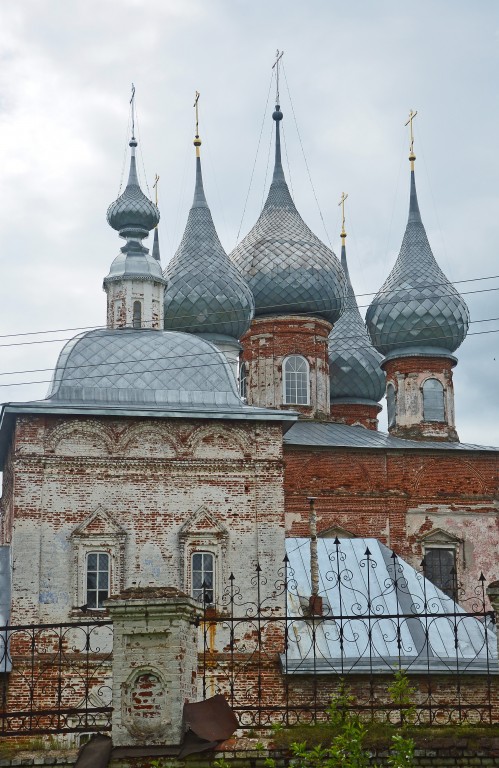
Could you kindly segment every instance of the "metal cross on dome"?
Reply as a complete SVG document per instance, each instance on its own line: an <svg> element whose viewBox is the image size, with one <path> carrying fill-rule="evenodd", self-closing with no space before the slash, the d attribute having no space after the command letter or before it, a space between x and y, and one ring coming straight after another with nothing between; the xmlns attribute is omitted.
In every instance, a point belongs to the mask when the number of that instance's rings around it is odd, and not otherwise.
<svg viewBox="0 0 499 768"><path fill-rule="evenodd" d="M411 109L409 114L409 118L405 124L406 128L409 124L410 128L410 160L414 154L413 146L414 144L413 121L417 114L417 109L415 112Z"/></svg>
<svg viewBox="0 0 499 768"><path fill-rule="evenodd" d="M279 104L279 63L284 54L284 50L280 52L278 48L276 51L276 59L273 65L272 64L272 69L276 68L276 104Z"/></svg>

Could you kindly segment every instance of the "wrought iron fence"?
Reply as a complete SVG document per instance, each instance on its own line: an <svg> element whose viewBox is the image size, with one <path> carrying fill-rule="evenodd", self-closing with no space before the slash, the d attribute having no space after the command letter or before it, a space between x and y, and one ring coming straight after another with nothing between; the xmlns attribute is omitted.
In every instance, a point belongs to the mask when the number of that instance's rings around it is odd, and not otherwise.
<svg viewBox="0 0 499 768"><path fill-rule="evenodd" d="M88 732L111 730L111 687L112 623L108 621L29 625L0 627L0 735Z"/></svg>
<svg viewBox="0 0 499 768"><path fill-rule="evenodd" d="M418 572L376 541L376 557L363 540L324 541L318 554L319 588L313 594L308 540L292 540L281 568L270 582L258 565L244 587L237 584L234 575L215 606L205 599L201 624L202 642L201 658L203 697L223 692L245 728L326 720L328 707L346 682L349 694L341 703L366 719L397 722L407 716L408 703L400 700L393 682L396 671L405 675L412 720L417 723L490 722L497 716L499 683L494 613L487 604L483 574L469 597L456 585L459 604L428 581L423 572ZM211 600L211 589L205 593Z"/></svg>

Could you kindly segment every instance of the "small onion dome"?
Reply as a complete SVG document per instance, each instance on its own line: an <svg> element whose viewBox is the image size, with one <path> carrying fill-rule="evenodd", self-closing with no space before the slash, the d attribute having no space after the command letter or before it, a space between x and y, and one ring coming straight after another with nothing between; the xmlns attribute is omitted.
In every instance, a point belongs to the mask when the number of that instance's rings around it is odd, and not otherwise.
<svg viewBox="0 0 499 768"><path fill-rule="evenodd" d="M334 324L343 310L346 292L345 278L338 260L334 254L308 227L302 219L295 206L288 189L281 162L280 137L279 126L283 115L278 104L273 115L276 125L276 151L273 178L265 205L255 225L229 256L246 278L255 298L255 315L286 315L295 313L322 317Z"/></svg>
<svg viewBox="0 0 499 768"><path fill-rule="evenodd" d="M120 236L124 238L131 237L147 237L149 232L158 224L160 217L159 211L155 204L145 196L140 187L137 174L136 165L135 150L137 143L133 136L129 145L131 149L130 171L127 185L123 193L109 207L107 213L107 220L110 226L119 232Z"/></svg>
<svg viewBox="0 0 499 768"><path fill-rule="evenodd" d="M469 325L469 312L465 301L439 268L432 252L420 214L417 197L414 170L411 174L410 204L408 221L399 255L393 269L382 287L369 306L366 316L366 322L372 342L381 353L391 357L418 354L449 355L458 348L466 336Z"/></svg>
<svg viewBox="0 0 499 768"><path fill-rule="evenodd" d="M239 339L249 327L254 314L254 301L250 288L230 260L220 243L204 193L200 157L196 157L196 180L193 204L190 210L185 231L177 252L163 273L168 281L165 297L164 323L166 329L184 331L196 334L214 334Z"/></svg>
<svg viewBox="0 0 499 768"><path fill-rule="evenodd" d="M341 263L347 279L348 292L344 311L331 332L328 339L329 357L331 403L338 399L353 401L364 401L379 402L385 394L385 375L380 366L383 357L373 347L360 313L350 279L346 257L346 249L343 243L341 253Z"/></svg>

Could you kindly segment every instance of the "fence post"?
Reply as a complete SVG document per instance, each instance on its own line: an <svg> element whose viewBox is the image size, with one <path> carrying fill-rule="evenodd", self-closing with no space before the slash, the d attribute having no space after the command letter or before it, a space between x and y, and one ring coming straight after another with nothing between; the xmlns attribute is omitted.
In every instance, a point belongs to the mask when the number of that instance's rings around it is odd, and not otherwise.
<svg viewBox="0 0 499 768"><path fill-rule="evenodd" d="M486 591L488 597L495 613L495 622L496 628L499 628L499 581L494 581L489 584ZM499 657L499 631L497 637L498 653Z"/></svg>
<svg viewBox="0 0 499 768"><path fill-rule="evenodd" d="M114 624L113 661L113 700L112 739L115 746L151 745L158 744L179 745L183 737L183 704L197 700L196 680L197 670L197 620L199 606L193 599L174 588L151 588L131 588L105 602Z"/></svg>

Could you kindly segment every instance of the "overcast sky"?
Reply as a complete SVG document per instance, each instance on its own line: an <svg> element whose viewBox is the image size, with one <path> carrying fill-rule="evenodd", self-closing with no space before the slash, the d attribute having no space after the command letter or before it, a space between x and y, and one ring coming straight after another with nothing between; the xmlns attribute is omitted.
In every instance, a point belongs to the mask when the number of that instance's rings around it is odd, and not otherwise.
<svg viewBox="0 0 499 768"><path fill-rule="evenodd" d="M0 399L5 402L44 398L51 372L21 373L54 367L62 342L74 333L63 330L105 324L105 300L101 282L122 243L105 221L106 209L118 194L126 145L131 82L136 86L140 151L139 164L145 192L158 172L162 261L165 266L179 243L192 197L194 178L194 91L200 90L200 128L206 193L222 243L229 252L237 240L255 158L257 163L239 237L249 231L262 207L272 127L273 89L267 106L259 154L257 150L276 48L284 50L281 102L286 147L285 168L298 209L311 228L338 253L340 225L338 201L343 190L347 192L347 247L352 281L358 294L373 293L382 285L397 256L407 217L409 184L408 137L404 123L411 108L419 110L415 125L416 170L420 207L435 256L448 277L457 283L471 310L470 334L457 353L460 361L455 371L456 424L462 441L499 445L499 318L499 275L498 105L499 5L495 0L412 0L307 0L24 0L0 6L0 199L2 335L55 330L53 335L0 338L0 380ZM365 306L372 296L361 296L358 303Z"/></svg>

